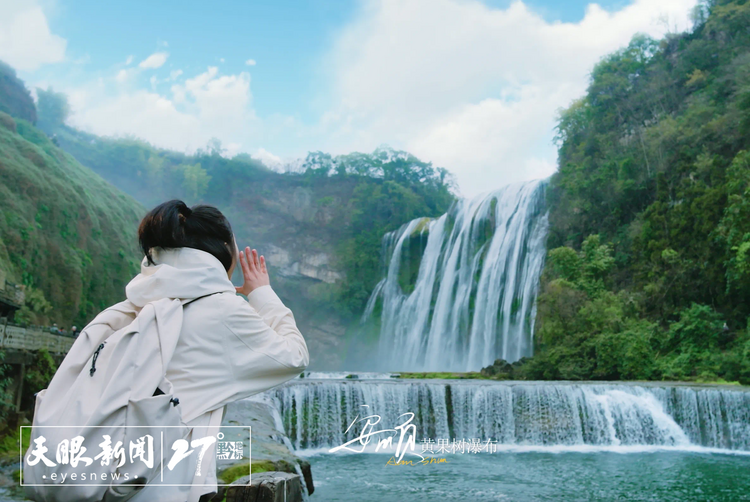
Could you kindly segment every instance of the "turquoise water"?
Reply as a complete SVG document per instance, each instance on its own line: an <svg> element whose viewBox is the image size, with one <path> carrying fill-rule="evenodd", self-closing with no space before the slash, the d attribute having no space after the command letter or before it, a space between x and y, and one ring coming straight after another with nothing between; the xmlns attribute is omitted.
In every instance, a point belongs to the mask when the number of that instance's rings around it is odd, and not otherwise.
<svg viewBox="0 0 750 502"><path fill-rule="evenodd" d="M401 466L385 465L390 456L378 454L324 454L310 457L316 486L311 501L342 501L373 502L405 500L468 501L563 501L611 500L644 501L727 501L750 500L750 456L729 454L680 451L653 451L633 453L595 452L504 452L477 454L446 455L448 463L425 465Z"/></svg>

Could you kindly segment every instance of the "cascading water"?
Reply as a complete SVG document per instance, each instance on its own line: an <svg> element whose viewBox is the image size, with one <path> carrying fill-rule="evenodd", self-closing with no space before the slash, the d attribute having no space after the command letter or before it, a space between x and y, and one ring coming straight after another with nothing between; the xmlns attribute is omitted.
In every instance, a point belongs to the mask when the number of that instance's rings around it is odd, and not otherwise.
<svg viewBox="0 0 750 502"><path fill-rule="evenodd" d="M500 358L512 362L531 354L537 287L545 256L545 240L548 225L544 197L547 181L534 181L509 186L471 200L460 200L445 214L436 220L416 219L384 237L384 256L390 257L386 273L371 295L363 319L365 323L382 300L379 359L384 370L463 371L478 370ZM418 268L412 262L419 260Z"/></svg>
<svg viewBox="0 0 750 502"><path fill-rule="evenodd" d="M707 447L750 452L750 391L719 388L696 388L674 385L592 384L470 381L453 383L422 381L360 381L319 380L294 383L272 391L287 433L296 448L336 447L359 436L363 421L346 430L357 416L378 415L382 417L381 428L391 428L403 422L402 413L413 411L417 442L427 438L495 439L499 445L519 447L622 447L653 446L682 448Z"/></svg>

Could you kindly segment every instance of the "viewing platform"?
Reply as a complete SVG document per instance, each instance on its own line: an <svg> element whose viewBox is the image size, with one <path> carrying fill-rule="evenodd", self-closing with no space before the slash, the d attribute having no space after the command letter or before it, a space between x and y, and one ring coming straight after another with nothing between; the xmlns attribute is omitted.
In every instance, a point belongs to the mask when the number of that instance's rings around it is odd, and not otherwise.
<svg viewBox="0 0 750 502"><path fill-rule="evenodd" d="M0 324L0 349L7 352L15 350L36 351L41 349L45 349L53 355L63 355L67 353L75 340L73 337L50 333L49 329L45 329L40 327L27 328L8 324Z"/></svg>

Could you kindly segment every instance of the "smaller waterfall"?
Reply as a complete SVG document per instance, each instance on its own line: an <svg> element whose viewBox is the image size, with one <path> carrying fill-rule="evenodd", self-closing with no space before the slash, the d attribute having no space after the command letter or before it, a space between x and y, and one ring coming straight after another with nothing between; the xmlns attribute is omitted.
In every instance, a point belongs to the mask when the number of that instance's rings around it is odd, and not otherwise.
<svg viewBox="0 0 750 502"><path fill-rule="evenodd" d="M355 418L375 414L382 416L382 429L402 423L399 415L413 411L417 442L424 438L495 439L499 445L542 447L556 446L617 447L653 446L683 448L704 447L744 451L750 451L750 392L744 390L620 384L583 384L527 382L466 382L448 383L437 381L310 381L283 386L272 391L287 433L296 448L334 447L357 437L361 431L361 422L346 431Z"/></svg>
<svg viewBox="0 0 750 502"><path fill-rule="evenodd" d="M437 220L415 219L383 238L384 256L390 257L385 276L376 287L368 302L362 321L367 321L381 299L380 361L385 371L463 371L478 370L500 358L512 362L531 354L537 288L544 261L547 218L544 208L545 181L535 181L508 186L471 200L461 200Z"/></svg>

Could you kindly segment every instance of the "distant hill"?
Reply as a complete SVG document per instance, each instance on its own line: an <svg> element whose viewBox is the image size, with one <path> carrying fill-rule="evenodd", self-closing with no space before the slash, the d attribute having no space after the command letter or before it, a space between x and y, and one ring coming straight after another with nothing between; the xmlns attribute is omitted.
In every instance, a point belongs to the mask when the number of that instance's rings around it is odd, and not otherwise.
<svg viewBox="0 0 750 502"><path fill-rule="evenodd" d="M37 115L35 105L30 93L21 80L17 78L15 70L5 63L0 60L0 111L10 115L14 117L23 119L33 124L36 123Z"/></svg>
<svg viewBox="0 0 750 502"><path fill-rule="evenodd" d="M0 269L6 273L8 281L25 285L27 303L17 317L38 324L56 322L60 327L81 326L90 320L104 308L124 298L124 287L138 269L140 254L137 247L136 231L138 222L145 212L144 207L74 159L71 155L54 145L47 135L26 120L14 118L0 111Z"/></svg>
<svg viewBox="0 0 750 502"><path fill-rule="evenodd" d="M228 159L217 140L192 155L157 148L139 139L99 137L65 125L69 110L66 96L49 89L37 89L38 130L26 123L18 132L59 153L56 144L85 166L148 208L170 198L181 198L189 204L206 203L218 206L230 219L240 244L255 247L267 257L272 274L272 284L282 298L292 309L312 351L312 368L337 369L344 361L352 340L359 340L359 319L367 299L381 275L381 239L385 233L418 216L436 216L445 212L453 201L449 173L405 153L382 147L371 154L357 153L335 157L321 152L311 153L295 173L276 172L245 153ZM110 262L110 256L91 260L100 267ZM80 290L73 288L68 295L72 302ZM34 271L29 273L29 280L41 280ZM123 246L125 257L137 256L137 251L132 254ZM36 214L28 210L32 221Z"/></svg>

